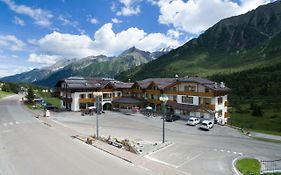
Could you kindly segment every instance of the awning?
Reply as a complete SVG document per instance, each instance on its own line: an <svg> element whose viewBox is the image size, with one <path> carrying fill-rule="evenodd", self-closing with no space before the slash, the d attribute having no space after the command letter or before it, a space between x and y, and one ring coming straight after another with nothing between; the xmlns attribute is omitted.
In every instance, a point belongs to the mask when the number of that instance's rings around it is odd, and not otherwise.
<svg viewBox="0 0 281 175"><path fill-rule="evenodd" d="M195 111L199 109L199 106L189 105L185 104L181 104L173 101L168 101L167 104L173 108L181 110L191 111Z"/></svg>
<svg viewBox="0 0 281 175"><path fill-rule="evenodd" d="M136 98L128 97L122 97L117 99L116 99L112 101L112 103L116 103L127 104L141 104L145 103L141 100Z"/></svg>

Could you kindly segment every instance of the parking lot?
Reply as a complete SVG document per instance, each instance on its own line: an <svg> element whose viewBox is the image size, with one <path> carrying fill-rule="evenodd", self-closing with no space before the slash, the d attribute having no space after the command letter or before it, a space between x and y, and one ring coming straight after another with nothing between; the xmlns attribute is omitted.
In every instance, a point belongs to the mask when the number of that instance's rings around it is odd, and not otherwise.
<svg viewBox="0 0 281 175"><path fill-rule="evenodd" d="M226 126L215 125L210 131L204 131L197 128L200 126L190 126L186 125L186 121L179 120L172 122L165 122L166 141L172 142L172 144L156 152L144 155L148 159L161 163L191 174L233 174L232 169L232 162L236 157L243 156L251 156L267 160L273 160L281 157L281 145L272 143L258 141L248 137L233 129ZM160 116L156 117L147 117L139 113L130 115L126 115L118 112L107 111L103 114L99 115L99 123L100 135L122 138L127 138L131 140L135 140L153 142L162 142L162 120ZM81 116L80 112L65 112L57 113L51 112L51 119L67 127L71 128L84 135L92 135L96 133L96 115L91 116L89 115Z"/></svg>

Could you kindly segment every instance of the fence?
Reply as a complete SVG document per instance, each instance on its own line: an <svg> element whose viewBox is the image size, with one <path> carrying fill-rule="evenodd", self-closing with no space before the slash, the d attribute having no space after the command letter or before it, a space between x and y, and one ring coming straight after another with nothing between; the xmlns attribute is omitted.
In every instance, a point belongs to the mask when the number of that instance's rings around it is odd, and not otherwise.
<svg viewBox="0 0 281 175"><path fill-rule="evenodd" d="M272 173L276 173L281 172L281 159L277 160L267 161L260 161L261 165L261 170L260 174Z"/></svg>

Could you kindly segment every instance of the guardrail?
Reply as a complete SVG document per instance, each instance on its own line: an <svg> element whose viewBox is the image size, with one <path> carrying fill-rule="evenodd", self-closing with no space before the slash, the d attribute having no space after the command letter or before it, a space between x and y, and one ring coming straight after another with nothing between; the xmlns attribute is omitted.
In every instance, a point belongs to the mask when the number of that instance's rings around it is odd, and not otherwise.
<svg viewBox="0 0 281 175"><path fill-rule="evenodd" d="M261 167L260 174L273 173L280 173L281 171L281 159L277 159L279 160L266 161L262 160L260 161L261 165Z"/></svg>

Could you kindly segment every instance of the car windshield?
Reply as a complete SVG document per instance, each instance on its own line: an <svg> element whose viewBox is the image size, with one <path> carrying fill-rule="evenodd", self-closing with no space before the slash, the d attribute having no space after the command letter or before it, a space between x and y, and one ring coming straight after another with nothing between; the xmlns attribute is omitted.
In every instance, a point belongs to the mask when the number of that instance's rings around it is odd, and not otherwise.
<svg viewBox="0 0 281 175"><path fill-rule="evenodd" d="M189 121L193 122L195 120L193 119L189 119Z"/></svg>
<svg viewBox="0 0 281 175"><path fill-rule="evenodd" d="M202 125L207 126L207 123L202 123Z"/></svg>

